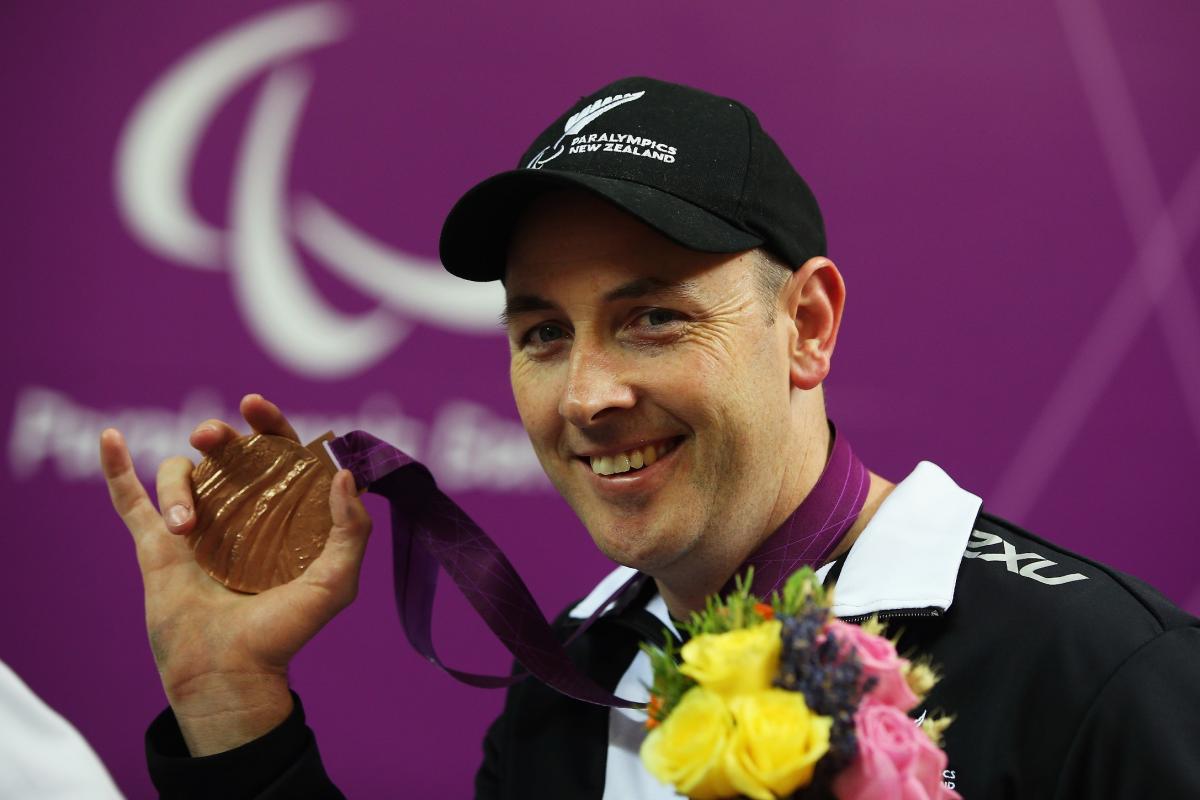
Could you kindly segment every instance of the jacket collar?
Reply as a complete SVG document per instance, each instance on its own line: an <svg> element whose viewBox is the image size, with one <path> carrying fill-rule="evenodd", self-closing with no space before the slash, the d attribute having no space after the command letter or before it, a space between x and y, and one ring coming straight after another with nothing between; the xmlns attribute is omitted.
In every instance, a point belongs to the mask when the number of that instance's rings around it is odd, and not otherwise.
<svg viewBox="0 0 1200 800"><path fill-rule="evenodd" d="M836 585L833 610L838 617L851 617L879 612L935 608L944 612L952 603L960 564L981 506L981 499L957 486L943 470L931 462L923 461L892 492L881 505L847 555ZM828 563L817 572L823 579L833 565Z"/></svg>
<svg viewBox="0 0 1200 800"><path fill-rule="evenodd" d="M887 496L846 557L835 591L833 612L840 617L852 617L886 611L936 608L945 612L953 601L959 566L982 503L980 498L957 486L941 468L924 460ZM607 601L608 613L623 602L612 594L635 575L636 570L621 566L604 578L568 615L574 619L586 619ZM664 604L657 593L646 608L665 622L669 622ZM822 580L833 566L831 562L817 571Z"/></svg>

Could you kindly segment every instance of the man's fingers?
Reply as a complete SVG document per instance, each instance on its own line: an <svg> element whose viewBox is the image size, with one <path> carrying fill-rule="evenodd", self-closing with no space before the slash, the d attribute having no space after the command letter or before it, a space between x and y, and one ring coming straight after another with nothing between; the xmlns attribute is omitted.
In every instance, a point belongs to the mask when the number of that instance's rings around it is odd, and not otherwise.
<svg viewBox="0 0 1200 800"><path fill-rule="evenodd" d="M189 438L191 446L206 454L210 452L217 447L226 443L236 438L240 435L238 431L223 421L216 419L211 419L201 423L194 429Z"/></svg>
<svg viewBox="0 0 1200 800"><path fill-rule="evenodd" d="M281 436L299 442L299 438L296 432L276 405L259 394L248 394L241 401L240 410L244 418L256 432Z"/></svg>
<svg viewBox="0 0 1200 800"><path fill-rule="evenodd" d="M193 529L196 520L191 477L194 466L190 459L180 456L167 459L161 465L157 474L156 489L159 510L169 530L176 534L184 534Z"/></svg>
<svg viewBox="0 0 1200 800"><path fill-rule="evenodd" d="M298 435L277 406L258 394L248 394L241 400L240 409L243 416L254 432L282 436L299 442ZM205 454L241 435L236 429L223 421L215 419L210 419L198 425L191 435L190 442L193 447Z"/></svg>
<svg viewBox="0 0 1200 800"><path fill-rule="evenodd" d="M109 428L103 431L100 438L100 460L114 508L124 521L137 540L159 525L160 519L136 473L123 437L116 429Z"/></svg>
<svg viewBox="0 0 1200 800"><path fill-rule="evenodd" d="M304 580L324 587L342 606L350 603L356 595L359 574L371 528L371 519L361 501L356 495L354 482L349 470L341 470L335 476L331 487L330 502L333 525L323 551L305 573Z"/></svg>

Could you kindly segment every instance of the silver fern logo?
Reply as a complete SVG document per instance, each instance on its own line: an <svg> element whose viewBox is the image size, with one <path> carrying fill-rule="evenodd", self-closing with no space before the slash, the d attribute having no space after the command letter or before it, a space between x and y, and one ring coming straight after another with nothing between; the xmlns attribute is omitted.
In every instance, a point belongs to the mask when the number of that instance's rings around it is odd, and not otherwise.
<svg viewBox="0 0 1200 800"><path fill-rule="evenodd" d="M644 91L615 95L600 99L588 105L567 119L563 133L553 145L544 148L535 155L526 166L530 169L539 169L549 162L561 156L566 149L563 143L568 136L576 136L591 122L616 107L639 99L644 95ZM546 155L547 151L553 151L550 155Z"/></svg>

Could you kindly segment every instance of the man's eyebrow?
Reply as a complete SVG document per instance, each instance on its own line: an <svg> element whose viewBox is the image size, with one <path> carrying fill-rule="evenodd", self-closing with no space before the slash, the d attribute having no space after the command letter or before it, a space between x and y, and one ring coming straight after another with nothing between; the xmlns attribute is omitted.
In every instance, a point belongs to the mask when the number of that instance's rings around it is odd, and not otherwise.
<svg viewBox="0 0 1200 800"><path fill-rule="evenodd" d="M614 289L605 294L604 299L607 303L618 300L638 299L650 295L667 295L682 298L688 298L696 296L696 284L692 281L683 281L677 282L654 277L647 277L633 280Z"/></svg>
<svg viewBox="0 0 1200 800"><path fill-rule="evenodd" d="M516 316L536 311L543 311L553 309L553 303L537 295L517 295L506 299L505 306L500 315L501 326L509 327Z"/></svg>
<svg viewBox="0 0 1200 800"><path fill-rule="evenodd" d="M696 295L696 284L691 281L676 282L653 277L634 279L611 290L603 296L603 302L611 302L641 298L651 295L665 295L681 298L690 298ZM514 295L506 300L505 307L500 316L501 325L508 328L515 318L523 314L539 311L553 310L554 306L549 300L536 295Z"/></svg>

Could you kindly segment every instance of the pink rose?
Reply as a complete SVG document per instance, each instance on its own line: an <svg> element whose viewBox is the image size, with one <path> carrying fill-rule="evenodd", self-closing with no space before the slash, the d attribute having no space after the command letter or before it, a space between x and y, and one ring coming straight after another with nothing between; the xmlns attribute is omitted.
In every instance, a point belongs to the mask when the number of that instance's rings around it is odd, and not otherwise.
<svg viewBox="0 0 1200 800"><path fill-rule="evenodd" d="M899 657L892 642L885 638L869 633L858 626L833 619L827 626L827 632L834 634L843 653L849 646L855 650L862 665L864 678L876 678L876 686L865 698L895 707L904 712L910 711L920 702L905 680L904 670L908 662Z"/></svg>
<svg viewBox="0 0 1200 800"><path fill-rule="evenodd" d="M942 777L947 765L947 757L912 720L894 706L867 701L857 711L855 719L859 755L833 781L833 790L838 800L961 800L960 794L943 786Z"/></svg>

